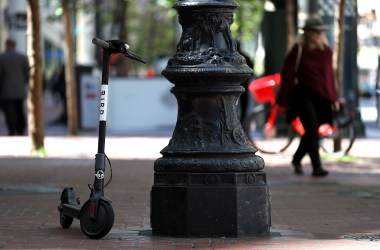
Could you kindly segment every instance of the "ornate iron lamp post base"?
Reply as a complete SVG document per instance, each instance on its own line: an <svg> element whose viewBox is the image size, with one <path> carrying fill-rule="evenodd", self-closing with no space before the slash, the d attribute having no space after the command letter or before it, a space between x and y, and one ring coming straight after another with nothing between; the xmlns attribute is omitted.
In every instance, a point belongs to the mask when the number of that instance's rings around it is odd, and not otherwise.
<svg viewBox="0 0 380 250"><path fill-rule="evenodd" d="M168 173L155 173L155 181L152 191L152 212L151 216L152 230L152 234L157 235L192 237L248 237L267 236L270 232L270 213L269 190L266 184L266 175L262 172L247 172L245 173Z"/></svg>
<svg viewBox="0 0 380 250"><path fill-rule="evenodd" d="M197 237L253 237L270 235L270 193L267 185L263 159L255 154L256 150L248 140L237 117L237 105L239 96L245 89L239 85L249 77L252 71L246 64L245 60L236 50L236 42L231 38L230 26L233 21L233 10L239 6L234 0L178 0L174 7L179 12L179 21L184 31L177 46L177 54L170 59L167 67L162 74L175 85L171 91L176 97L178 104L178 116L176 126L169 144L160 152L163 156L155 161L154 183L151 193L151 226L154 235Z"/></svg>

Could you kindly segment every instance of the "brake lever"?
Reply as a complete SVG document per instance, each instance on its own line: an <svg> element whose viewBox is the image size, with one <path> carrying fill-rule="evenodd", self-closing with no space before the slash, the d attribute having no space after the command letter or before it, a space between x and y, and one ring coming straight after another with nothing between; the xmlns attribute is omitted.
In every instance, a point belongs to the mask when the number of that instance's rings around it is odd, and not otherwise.
<svg viewBox="0 0 380 250"><path fill-rule="evenodd" d="M146 64L146 61L142 59L139 55L133 52L129 51L129 45L119 40L112 40L104 41L98 38L92 38L92 43L101 47L106 50L108 50L112 53L122 53L127 57L133 60L135 60L143 63Z"/></svg>
<svg viewBox="0 0 380 250"><path fill-rule="evenodd" d="M146 61L145 61L137 54L131 51L128 50L125 52L124 53L125 56L137 61L142 62L142 63L146 64Z"/></svg>

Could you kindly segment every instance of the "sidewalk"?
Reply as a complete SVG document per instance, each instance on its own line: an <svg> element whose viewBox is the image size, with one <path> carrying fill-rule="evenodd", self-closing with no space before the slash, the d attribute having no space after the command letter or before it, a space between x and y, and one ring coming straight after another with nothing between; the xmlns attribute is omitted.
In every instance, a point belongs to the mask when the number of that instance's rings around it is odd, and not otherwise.
<svg viewBox="0 0 380 250"><path fill-rule="evenodd" d="M83 235L80 229L79 221L75 220L70 229L65 230L60 227L57 207L60 202L60 193L65 186L73 186L82 203L90 196L87 184L93 182L93 169L94 159L89 150L70 158L66 155L43 158L22 157L2 157L0 163L0 248L5 249L186 249L380 249L380 174L378 157L359 158L352 162L325 162L325 166L331 173L327 178L315 179L310 177L310 164L305 164L306 175L301 177L294 176L288 164L290 157L289 153L277 156L262 155L266 163L267 177L272 196L271 200L272 224L270 237L241 239L227 238L176 238L151 236L150 221L150 198L149 193L153 183L153 164L158 152L165 143L163 138L128 138L110 139L126 146L117 152L110 150L109 156L112 162L113 174L112 184L106 190L106 195L111 199L115 214L115 223L110 233L101 240L90 240ZM363 148L379 144L380 140L360 140L355 144ZM133 151L129 151L134 143L142 140L140 145L150 145L145 151L139 146ZM73 145L79 143L66 139L59 142ZM83 140L82 145L92 146L93 142ZM139 150L143 151L139 156L134 154ZM8 138L2 136L1 141Z"/></svg>
<svg viewBox="0 0 380 250"><path fill-rule="evenodd" d="M79 221L75 220L70 229L62 229L59 223L59 215L57 208L62 188L72 185L83 204L89 196L87 184L93 182L94 155L97 149L97 139L95 133L87 133L79 137L67 137L64 128L53 126L48 129L45 144L48 154L46 158L29 157L28 137L14 137L0 136L0 249L171 249L334 249L380 249L380 156L379 152L380 138L361 138L356 140L351 152L353 160L349 162L335 161L325 161L324 166L331 172L327 178L317 179L310 177L311 169L309 161L305 159L305 175L301 177L295 176L289 166L292 150L279 155L260 155L265 159L268 185L271 190L271 206L272 219L271 236L263 238L180 238L151 236L150 225L150 191L153 184L153 168L154 160L161 156L159 152L169 141L171 135L151 136L125 135L112 135L106 139L106 151L112 163L113 181L105 191L106 195L111 199L115 214L115 224L107 236L99 240L90 240L81 232Z"/></svg>

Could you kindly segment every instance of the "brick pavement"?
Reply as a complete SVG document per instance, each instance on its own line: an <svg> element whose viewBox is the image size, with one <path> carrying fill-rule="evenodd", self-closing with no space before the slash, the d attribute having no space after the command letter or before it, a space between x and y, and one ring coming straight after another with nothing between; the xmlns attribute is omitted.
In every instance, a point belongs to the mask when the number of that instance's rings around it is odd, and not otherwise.
<svg viewBox="0 0 380 250"><path fill-rule="evenodd" d="M150 199L149 194L153 181L153 161L160 156L159 152L168 142L169 136L142 137L134 136L112 135L106 139L106 151L111 160L114 175L112 184L104 191L111 198L115 214L115 224L107 236L99 240L90 240L83 235L80 229L79 221L75 220L70 229L61 229L59 222L59 214L57 210L61 191L65 186L72 185L83 203L90 194L86 184L93 182L94 155L96 151L96 138L93 133L86 133L78 137L65 136L65 129L59 126L49 127L45 143L48 154L47 158L29 157L29 142L27 137L12 137L0 136L0 249L193 249L356 249L380 249L380 176L378 147L380 138L361 138L356 141L351 152L355 159L351 162L325 161L325 167L332 173L325 179L315 179L310 177L310 161L305 161L306 176L294 176L289 166L291 150L279 155L262 155L266 163L268 185L271 190L272 221L271 236L263 238L179 238L151 236L150 227Z"/></svg>
<svg viewBox="0 0 380 250"><path fill-rule="evenodd" d="M111 159L114 176L111 186L106 189L106 195L110 197L115 211L115 223L110 233L101 240L89 240L80 231L79 221L75 219L71 229L64 229L60 227L57 208L61 191L65 186L72 185L83 203L88 197L89 191L86 184L93 182L94 151L95 137L74 138L57 136L46 138L48 142L57 147L48 158L29 157L25 155L14 156L2 154L0 164L0 249L7 249L208 249L380 249L380 191L378 163L380 159L378 155L367 155L380 141L379 139L359 139L353 149L353 154L363 153L352 162L326 161L325 166L332 174L324 179L311 179L309 162L305 161L306 175L302 177L294 176L289 166L290 152L277 156L262 155L265 159L268 182L271 192L272 218L271 237L254 239L216 238L175 238L150 236L150 201L149 192L153 183L153 162L159 155L159 150L166 145L170 137L112 137L107 139L108 154ZM15 138L0 137L2 144L11 145ZM27 137L19 137L16 145L26 144ZM56 145L64 145L64 150Z"/></svg>

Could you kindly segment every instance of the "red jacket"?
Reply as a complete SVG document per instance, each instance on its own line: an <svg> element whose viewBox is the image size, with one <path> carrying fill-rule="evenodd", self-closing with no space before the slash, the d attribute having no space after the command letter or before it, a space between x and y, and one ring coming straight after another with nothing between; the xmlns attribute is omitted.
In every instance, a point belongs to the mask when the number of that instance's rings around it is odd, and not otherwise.
<svg viewBox="0 0 380 250"><path fill-rule="evenodd" d="M298 77L298 81L302 83L310 92L319 95L332 102L336 101L338 97L334 77L332 62L333 51L326 45L323 50L317 49L310 49L303 47L302 50L300 63L297 74L295 71L295 66L298 50L298 44L295 44L286 58L281 72L282 80L281 87L276 99L278 104L284 106L288 106L290 102L296 76Z"/></svg>

